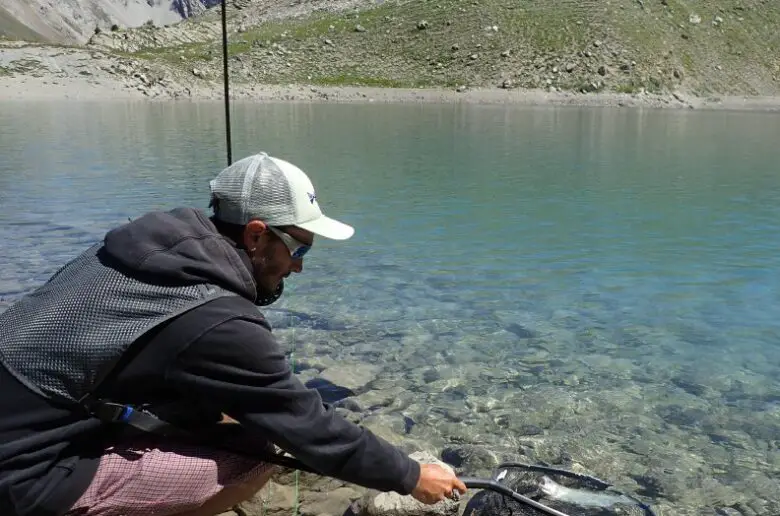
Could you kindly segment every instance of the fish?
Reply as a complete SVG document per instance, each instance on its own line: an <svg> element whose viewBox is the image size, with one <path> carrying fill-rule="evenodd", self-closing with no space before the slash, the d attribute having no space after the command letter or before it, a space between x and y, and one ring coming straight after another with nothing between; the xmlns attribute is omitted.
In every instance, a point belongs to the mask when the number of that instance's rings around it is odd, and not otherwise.
<svg viewBox="0 0 780 516"><path fill-rule="evenodd" d="M626 504L637 505L636 501L623 494L604 492L600 492L583 489L577 489L566 487L557 483L549 477L545 475L541 479L539 483L539 488L543 494L552 499L584 507L593 507L608 508L616 504Z"/></svg>

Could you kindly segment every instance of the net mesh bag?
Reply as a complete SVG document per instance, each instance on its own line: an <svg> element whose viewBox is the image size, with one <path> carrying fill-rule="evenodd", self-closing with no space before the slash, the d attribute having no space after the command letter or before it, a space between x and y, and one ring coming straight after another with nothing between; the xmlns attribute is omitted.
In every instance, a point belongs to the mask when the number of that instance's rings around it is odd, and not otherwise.
<svg viewBox="0 0 780 516"><path fill-rule="evenodd" d="M612 489L610 484L595 477L558 469L517 463L501 464L495 471L493 480L517 493L559 513L546 511L492 490L484 489L472 497L465 509L463 516L547 516L551 514L563 514L567 516L655 516L651 509L641 501L625 493ZM547 495L542 487L545 482L551 489Z"/></svg>

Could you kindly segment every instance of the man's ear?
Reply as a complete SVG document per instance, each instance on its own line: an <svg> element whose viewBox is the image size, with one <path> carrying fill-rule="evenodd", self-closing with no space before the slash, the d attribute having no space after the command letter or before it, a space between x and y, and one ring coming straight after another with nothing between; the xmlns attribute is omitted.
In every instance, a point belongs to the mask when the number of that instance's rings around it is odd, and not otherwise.
<svg viewBox="0 0 780 516"><path fill-rule="evenodd" d="M243 238L246 249L253 249L257 248L263 236L267 230L267 225L263 222L259 220L253 220L248 223L245 226L243 234Z"/></svg>

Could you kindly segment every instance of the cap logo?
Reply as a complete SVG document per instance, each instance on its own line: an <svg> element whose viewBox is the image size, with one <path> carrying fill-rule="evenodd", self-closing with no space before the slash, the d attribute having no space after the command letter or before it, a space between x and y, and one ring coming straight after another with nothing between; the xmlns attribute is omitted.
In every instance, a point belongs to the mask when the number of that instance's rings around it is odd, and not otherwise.
<svg viewBox="0 0 780 516"><path fill-rule="evenodd" d="M309 193L308 191L307 194L307 195L311 204L314 204L316 200L316 194L313 192Z"/></svg>

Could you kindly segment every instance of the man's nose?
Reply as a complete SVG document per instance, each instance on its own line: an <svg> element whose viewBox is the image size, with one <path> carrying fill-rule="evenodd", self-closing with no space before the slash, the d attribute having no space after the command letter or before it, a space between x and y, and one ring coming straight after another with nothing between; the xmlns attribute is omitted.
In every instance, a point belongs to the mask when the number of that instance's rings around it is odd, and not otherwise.
<svg viewBox="0 0 780 516"><path fill-rule="evenodd" d="M301 273L303 269L303 259L301 258L293 258L292 261L292 265L291 270L296 273Z"/></svg>

